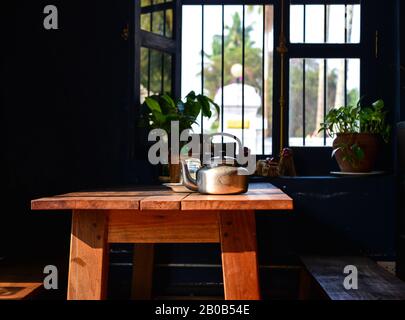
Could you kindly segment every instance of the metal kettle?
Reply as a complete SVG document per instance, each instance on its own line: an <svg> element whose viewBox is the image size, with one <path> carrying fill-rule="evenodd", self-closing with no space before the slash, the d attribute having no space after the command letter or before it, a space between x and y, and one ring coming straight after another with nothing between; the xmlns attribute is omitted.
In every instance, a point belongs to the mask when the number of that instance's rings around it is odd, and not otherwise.
<svg viewBox="0 0 405 320"><path fill-rule="evenodd" d="M196 179L193 179L190 174L187 164L185 160L181 160L181 168L183 183L187 188L193 191L197 191L204 194L238 194L247 192L248 188L248 171L246 168L239 166L236 159L232 157L222 156L215 157L211 157L210 161L197 170L196 175Z"/></svg>

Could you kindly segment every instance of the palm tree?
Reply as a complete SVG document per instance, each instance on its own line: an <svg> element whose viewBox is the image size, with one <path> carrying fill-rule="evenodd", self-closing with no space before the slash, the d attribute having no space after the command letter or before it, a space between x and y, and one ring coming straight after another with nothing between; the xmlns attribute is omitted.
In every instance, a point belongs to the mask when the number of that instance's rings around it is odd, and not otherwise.
<svg viewBox="0 0 405 320"><path fill-rule="evenodd" d="M264 96L266 106L271 106L272 102L272 83L273 53L268 46L272 41L269 36L273 28L273 6L265 6L266 10L265 29L265 39L269 39L264 44L264 52L268 55L265 60L265 70L262 70L262 49L261 44L256 44L252 39L251 34L254 30L253 25L245 25L245 58L244 62L245 66L245 74L244 83L252 86L257 89L258 93ZM236 64L242 64L243 24L239 13L237 12L232 15L232 24L224 27L224 77L223 81L225 86L237 80L231 73L231 67ZM213 98L221 87L222 61L222 35L216 35L213 37L211 54L204 53L206 60L204 71L204 80L205 94ZM267 129L266 136L271 136L272 112L272 107L265 107L265 118L268 124ZM263 6L246 6L247 14L254 14L258 17L262 17L263 11ZM263 89L262 77L263 71L265 78L265 84ZM218 122L212 126L218 126ZM260 114L262 109L259 109Z"/></svg>
<svg viewBox="0 0 405 320"><path fill-rule="evenodd" d="M232 15L232 26L225 26L224 47L224 85L230 84L235 80L230 71L233 65L242 63L243 28L240 15L237 12ZM221 87L222 61L222 35L214 35L212 43L212 54L204 53L207 62L204 68L204 86L207 91L206 94L213 99L217 91ZM262 49L256 46L254 41L251 38L252 26L245 26L245 77L244 82L258 89L262 88L261 81L262 72L261 67L261 61Z"/></svg>

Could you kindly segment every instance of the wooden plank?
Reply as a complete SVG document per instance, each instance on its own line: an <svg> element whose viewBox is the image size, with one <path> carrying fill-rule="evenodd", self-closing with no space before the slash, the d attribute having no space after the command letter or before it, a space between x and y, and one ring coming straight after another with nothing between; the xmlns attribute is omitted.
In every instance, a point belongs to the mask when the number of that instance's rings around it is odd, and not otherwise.
<svg viewBox="0 0 405 320"><path fill-rule="evenodd" d="M106 298L106 292L108 265L107 223L108 216L107 212L74 210L72 218L71 245L70 252L68 290L68 300L98 300Z"/></svg>
<svg viewBox="0 0 405 320"><path fill-rule="evenodd" d="M92 197L88 196L84 197L66 197L56 196L58 197L43 198L31 201L31 210L82 210L103 209L107 210L112 209L131 209L135 210L139 209L139 201L144 197Z"/></svg>
<svg viewBox="0 0 405 320"><path fill-rule="evenodd" d="M164 189L158 188L159 189L154 188L150 189L144 186L144 189L134 190L134 188L126 189L109 190L88 191L72 192L55 196L56 197L141 197L154 196L176 194L169 189L165 188Z"/></svg>
<svg viewBox="0 0 405 320"><path fill-rule="evenodd" d="M166 53L175 54L176 52L176 42L173 40L169 38L153 33L142 30L140 31L141 43L142 47L144 47L157 50L162 51Z"/></svg>
<svg viewBox="0 0 405 320"><path fill-rule="evenodd" d="M316 280L327 295L333 300L405 300L405 283L377 265L375 262L365 257L321 257L307 256L301 258L305 266L312 277ZM352 265L356 267L358 271L358 290L348 290L344 288L343 283L347 274L342 273L346 265Z"/></svg>
<svg viewBox="0 0 405 320"><path fill-rule="evenodd" d="M299 300L309 300L311 297L311 277L305 269L301 269L303 270L300 270L299 281L299 292L298 296Z"/></svg>
<svg viewBox="0 0 405 320"><path fill-rule="evenodd" d="M90 210L94 209L117 210L123 209L134 210L233 210L288 210L293 208L293 200L279 189L267 183L260 184L250 184L248 193L237 195L204 195L196 193L175 193L170 190L161 188L151 187L134 188L100 191L73 192L53 197L47 197L31 201L31 209L36 210Z"/></svg>
<svg viewBox="0 0 405 320"><path fill-rule="evenodd" d="M163 194L154 196L150 196L146 197L140 201L140 210L181 210L181 200L185 198L189 193L176 193L172 194L165 195Z"/></svg>
<svg viewBox="0 0 405 320"><path fill-rule="evenodd" d="M43 284L38 282L0 282L0 300L20 300L29 298L33 295L39 290L41 289Z"/></svg>
<svg viewBox="0 0 405 320"><path fill-rule="evenodd" d="M203 212L195 211L191 212L175 211L150 211L140 212L123 210L111 211L108 230L108 242L113 243L215 243L219 242L219 230L216 212Z"/></svg>
<svg viewBox="0 0 405 320"><path fill-rule="evenodd" d="M150 300L152 297L153 273L154 251L154 244L134 244L133 264L132 285L132 299L137 300Z"/></svg>
<svg viewBox="0 0 405 320"><path fill-rule="evenodd" d="M182 210L289 210L293 209L293 200L279 189L272 187L274 188L260 189L250 189L246 194L232 195L206 195L195 193L191 193L181 201L181 206Z"/></svg>
<svg viewBox="0 0 405 320"><path fill-rule="evenodd" d="M220 229L222 260L225 297L226 300L256 300L260 299L259 279L258 269L256 235L255 215L254 211L220 211Z"/></svg>

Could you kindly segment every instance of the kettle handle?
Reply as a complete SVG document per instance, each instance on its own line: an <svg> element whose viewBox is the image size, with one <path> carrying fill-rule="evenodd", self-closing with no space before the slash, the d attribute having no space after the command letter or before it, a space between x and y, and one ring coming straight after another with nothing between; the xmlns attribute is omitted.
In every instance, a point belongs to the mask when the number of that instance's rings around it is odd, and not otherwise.
<svg viewBox="0 0 405 320"><path fill-rule="evenodd" d="M193 191L198 191L198 185L196 180L191 177L186 161L183 159L180 160L181 166L181 175L183 179L183 185L187 187L189 189Z"/></svg>
<svg viewBox="0 0 405 320"><path fill-rule="evenodd" d="M241 142L239 138L231 134L223 132L224 133L213 133L204 135L210 140L211 143L213 137L215 136L228 137L234 139L237 143L239 147L239 157L244 154L244 149Z"/></svg>

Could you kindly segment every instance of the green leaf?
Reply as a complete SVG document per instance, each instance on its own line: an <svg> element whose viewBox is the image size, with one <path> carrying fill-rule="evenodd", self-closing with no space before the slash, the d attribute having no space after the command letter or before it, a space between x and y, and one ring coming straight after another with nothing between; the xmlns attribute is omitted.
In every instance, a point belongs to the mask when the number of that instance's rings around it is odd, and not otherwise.
<svg viewBox="0 0 405 320"><path fill-rule="evenodd" d="M155 99L151 97L148 97L144 99L146 104L152 112L152 113L157 112L162 113L162 112L161 108L159 104Z"/></svg>
<svg viewBox="0 0 405 320"><path fill-rule="evenodd" d="M375 101L372 105L375 109L380 110L384 108L384 101L382 99L378 99L380 100Z"/></svg>
<svg viewBox="0 0 405 320"><path fill-rule="evenodd" d="M205 98L210 102L208 103L210 103L214 106L217 113L219 116L220 110L220 108L218 104L213 101L213 100L208 97Z"/></svg>
<svg viewBox="0 0 405 320"><path fill-rule="evenodd" d="M152 128L161 128L166 130L170 130L171 121L180 121L180 129L189 129L196 121L196 119L201 112L204 117L212 117L211 104L215 107L219 116L219 106L208 97L202 94L196 95L194 91L190 91L182 102L180 99L175 101L169 94L154 95L146 98L144 104L145 108L142 112L144 120L143 123Z"/></svg>
<svg viewBox="0 0 405 320"><path fill-rule="evenodd" d="M198 102L202 105L201 106L202 115L207 117L210 118L212 114L211 110L210 109L210 104L205 96L201 95L198 95L197 98Z"/></svg>
<svg viewBox="0 0 405 320"><path fill-rule="evenodd" d="M190 91L186 96L186 100L194 100L196 99L196 95L194 91Z"/></svg>
<svg viewBox="0 0 405 320"><path fill-rule="evenodd" d="M166 116L160 112L157 111L152 114L152 115L155 119L154 127L157 128L158 128L163 125L166 121Z"/></svg>
<svg viewBox="0 0 405 320"><path fill-rule="evenodd" d="M195 119L198 115L200 113L201 107L198 103L193 102L189 102L184 105L184 114L188 115L194 118Z"/></svg>
<svg viewBox="0 0 405 320"><path fill-rule="evenodd" d="M166 103L168 107L174 111L177 111L176 108L175 102L174 101L169 95L165 94L164 93L161 97Z"/></svg>

